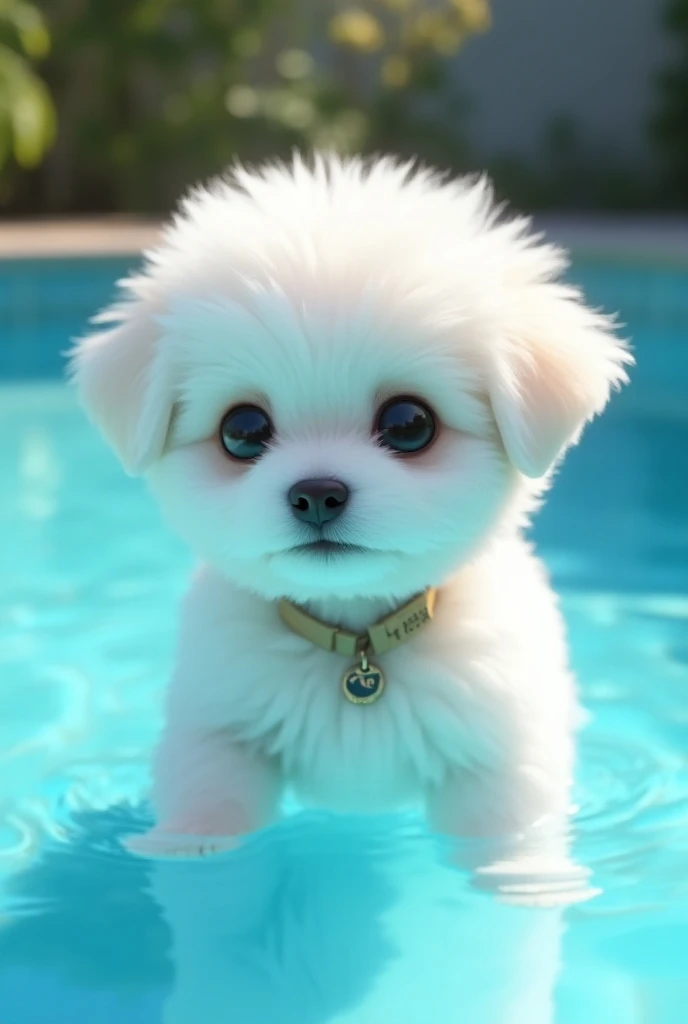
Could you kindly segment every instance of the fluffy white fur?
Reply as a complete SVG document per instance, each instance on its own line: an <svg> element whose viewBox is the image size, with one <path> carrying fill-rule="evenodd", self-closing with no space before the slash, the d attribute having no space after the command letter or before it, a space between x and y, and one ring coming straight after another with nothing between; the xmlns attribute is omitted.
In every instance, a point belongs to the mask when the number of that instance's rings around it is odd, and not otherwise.
<svg viewBox="0 0 688 1024"><path fill-rule="evenodd" d="M436 828L460 835L500 836L519 832L544 819L562 822L569 805L576 703L560 614L542 567L521 535L558 456L623 381L630 357L605 318L585 307L578 292L557 280L566 263L562 253L530 234L527 220L501 220L485 181L454 181L386 159L372 162L321 157L250 171L241 169L188 197L139 276L124 282L125 299L102 317L104 330L78 344L73 367L83 403L130 472L145 473L170 523L203 560L184 607L177 666L167 697L167 725L155 764L156 827L148 846L199 845L198 835L231 836L259 827L276 817L285 785L293 786L304 801L336 810L377 811L423 801ZM313 647L281 624L275 599L286 595L326 620L360 630L429 584L441 587L436 617L424 633L381 659L389 684L382 700L366 708L349 704L339 689L346 660ZM325 528L326 535L367 549L329 559L292 550L305 539L285 497L292 483L315 475L342 479L353 493L345 514ZM386 398L407 394L420 396L442 421L438 439L426 452L403 459L377 445L373 432L375 412ZM249 401L269 410L277 433L268 452L253 465L231 461L218 443L218 426L228 408Z"/></svg>

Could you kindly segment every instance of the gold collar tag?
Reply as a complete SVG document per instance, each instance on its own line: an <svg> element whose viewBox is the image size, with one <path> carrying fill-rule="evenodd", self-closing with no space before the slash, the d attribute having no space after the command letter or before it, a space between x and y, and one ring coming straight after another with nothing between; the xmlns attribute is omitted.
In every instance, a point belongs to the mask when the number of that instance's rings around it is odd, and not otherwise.
<svg viewBox="0 0 688 1024"><path fill-rule="evenodd" d="M285 624L294 632L325 650L351 657L358 656L360 662L350 667L342 678L342 689L345 696L350 702L357 704L371 704L378 700L384 691L386 683L381 667L368 661L368 651L379 656L399 646L410 639L433 618L437 592L434 588L430 588L370 627L366 633L360 635L322 622L297 605L285 599L279 601L279 613Z"/></svg>
<svg viewBox="0 0 688 1024"><path fill-rule="evenodd" d="M369 662L365 651L362 650L360 664L347 669L342 679L342 685L343 693L350 702L357 704L368 704L376 702L384 691L386 681L382 670L376 665Z"/></svg>

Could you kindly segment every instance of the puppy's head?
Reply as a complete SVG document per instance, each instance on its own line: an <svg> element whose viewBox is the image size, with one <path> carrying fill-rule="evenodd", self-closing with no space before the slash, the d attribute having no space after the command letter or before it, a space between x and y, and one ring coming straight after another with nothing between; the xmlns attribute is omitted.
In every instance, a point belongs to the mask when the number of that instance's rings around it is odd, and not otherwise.
<svg viewBox="0 0 688 1024"><path fill-rule="evenodd" d="M576 440L584 423L604 407L612 387L625 381L629 357L607 320L583 306L578 292L556 280L565 264L560 253L529 235L527 221L499 222L484 182L443 183L434 175L390 162L319 160L235 175L189 197L140 276L125 282L126 299L100 318L108 326L76 347L73 366L83 403L130 472L146 474L172 525L201 555L238 582L271 597L286 595L298 600L329 594L403 596L440 579L474 552L487 536L523 513L565 447Z"/></svg>

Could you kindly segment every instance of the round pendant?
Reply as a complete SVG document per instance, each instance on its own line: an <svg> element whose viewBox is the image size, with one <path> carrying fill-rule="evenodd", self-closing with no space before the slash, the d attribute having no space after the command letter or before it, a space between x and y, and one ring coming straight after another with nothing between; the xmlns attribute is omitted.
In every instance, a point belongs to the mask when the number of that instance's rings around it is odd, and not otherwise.
<svg viewBox="0 0 688 1024"><path fill-rule="evenodd" d="M360 665L353 666L347 670L342 681L342 686L345 696L350 702L358 704L369 704L375 702L383 693L385 686L385 680L381 669L372 663L368 663L365 669Z"/></svg>

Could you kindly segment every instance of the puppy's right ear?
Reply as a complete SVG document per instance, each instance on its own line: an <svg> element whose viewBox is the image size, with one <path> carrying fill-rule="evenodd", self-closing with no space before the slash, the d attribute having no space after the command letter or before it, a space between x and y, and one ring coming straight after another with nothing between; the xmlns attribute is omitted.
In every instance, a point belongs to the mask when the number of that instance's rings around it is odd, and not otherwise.
<svg viewBox="0 0 688 1024"><path fill-rule="evenodd" d="M114 450L127 472L133 475L143 473L163 452L171 418L173 399L167 371L157 352L160 329L142 303L129 303L101 316L96 322L118 321L116 325L79 341L71 357L71 374L76 384L80 400L88 415Z"/></svg>

